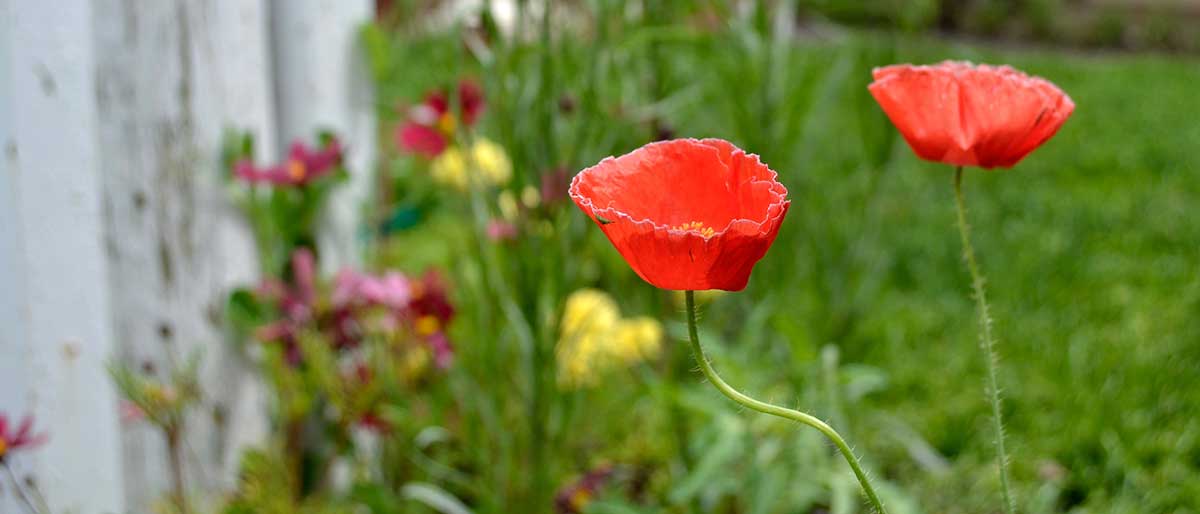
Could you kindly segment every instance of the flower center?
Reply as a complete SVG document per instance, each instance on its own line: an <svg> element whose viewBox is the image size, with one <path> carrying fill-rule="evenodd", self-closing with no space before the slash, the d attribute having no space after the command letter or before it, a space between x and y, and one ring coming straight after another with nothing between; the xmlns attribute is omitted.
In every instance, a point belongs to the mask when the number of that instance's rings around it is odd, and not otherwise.
<svg viewBox="0 0 1200 514"><path fill-rule="evenodd" d="M417 319L415 325L415 329L418 334L422 336L428 336L433 334L440 329L440 323L434 316L426 315Z"/></svg>
<svg viewBox="0 0 1200 514"><path fill-rule="evenodd" d="M702 237L711 238L715 233L713 228L706 226L701 221L691 221L671 228L674 230L687 231L693 231L699 233Z"/></svg>
<svg viewBox="0 0 1200 514"><path fill-rule="evenodd" d="M0 459L2 459L6 452L8 447L7 442L3 437L0 437Z"/></svg>
<svg viewBox="0 0 1200 514"><path fill-rule="evenodd" d="M438 121L438 128L447 136L453 135L456 127L456 121L451 113L448 112L443 114Z"/></svg>
<svg viewBox="0 0 1200 514"><path fill-rule="evenodd" d="M289 175L293 180L298 182L304 179L307 171L304 162L298 159L289 160L288 167L288 171Z"/></svg>

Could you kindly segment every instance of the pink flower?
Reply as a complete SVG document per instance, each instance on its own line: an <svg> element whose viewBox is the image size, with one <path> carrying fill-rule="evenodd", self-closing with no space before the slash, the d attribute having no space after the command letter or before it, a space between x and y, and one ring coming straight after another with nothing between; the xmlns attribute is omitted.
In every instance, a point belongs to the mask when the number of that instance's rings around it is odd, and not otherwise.
<svg viewBox="0 0 1200 514"><path fill-rule="evenodd" d="M343 151L338 141L334 140L321 149L315 150L299 141L294 142L291 147L286 162L274 166L259 167L249 160L241 160L234 165L234 175L244 181L251 183L269 183L275 185L305 185L330 173L342 163Z"/></svg>
<svg viewBox="0 0 1200 514"><path fill-rule="evenodd" d="M490 221L487 227L486 232L489 239L495 242L517 239L517 230L515 225L503 220L494 219Z"/></svg>
<svg viewBox="0 0 1200 514"><path fill-rule="evenodd" d="M474 126L485 105L483 93L479 85L473 81L463 80L458 84L458 97L461 119L457 121L451 111L447 93L443 91L429 92L422 103L410 109L406 121L396 129L395 137L397 146L403 151L432 158L440 154L449 144L459 121L466 126Z"/></svg>
<svg viewBox="0 0 1200 514"><path fill-rule="evenodd" d="M383 276L377 277L349 269L343 269L335 278L334 290L332 300L335 306L346 306L354 304L366 304L381 305L394 309L401 309L406 308L411 299L411 290L408 278L401 273L394 271L387 272Z"/></svg>
<svg viewBox="0 0 1200 514"><path fill-rule="evenodd" d="M120 420L125 423L131 423L143 420L146 416L145 412L136 404L128 400L121 400L119 404Z"/></svg>
<svg viewBox="0 0 1200 514"><path fill-rule="evenodd" d="M254 335L260 340L266 342L281 342L285 345L287 361L292 364L298 364L302 358L296 338L302 327L313 319L316 307L316 280L315 257L309 248L300 248L292 254L292 284L288 285L276 280L267 280L260 285L259 291L264 297L277 302L283 317L276 321L258 328Z"/></svg>
<svg viewBox="0 0 1200 514"><path fill-rule="evenodd" d="M32 430L34 419L31 415L26 415L14 431L10 431L9 418L4 414L0 412L0 461L3 461L8 454L14 451L32 448L45 443L48 438L46 434L34 434Z"/></svg>
<svg viewBox="0 0 1200 514"><path fill-rule="evenodd" d="M426 341L434 357L434 361L439 369L446 369L453 363L454 352L452 344L444 331L438 331L428 336Z"/></svg>

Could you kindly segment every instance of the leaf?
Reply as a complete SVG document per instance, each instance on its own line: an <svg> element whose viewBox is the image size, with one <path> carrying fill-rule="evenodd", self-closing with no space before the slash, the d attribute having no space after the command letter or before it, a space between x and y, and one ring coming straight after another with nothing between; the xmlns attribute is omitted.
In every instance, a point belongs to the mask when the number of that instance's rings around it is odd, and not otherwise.
<svg viewBox="0 0 1200 514"><path fill-rule="evenodd" d="M401 495L406 498L423 504L444 514L472 514L471 510L457 498L448 492L435 485L422 482L411 482L401 487Z"/></svg>

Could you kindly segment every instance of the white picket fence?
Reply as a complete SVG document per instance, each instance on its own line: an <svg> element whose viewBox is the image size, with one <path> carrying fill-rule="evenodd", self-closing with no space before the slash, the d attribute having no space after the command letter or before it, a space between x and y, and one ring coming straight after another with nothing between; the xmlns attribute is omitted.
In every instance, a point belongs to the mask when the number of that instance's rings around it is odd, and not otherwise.
<svg viewBox="0 0 1200 514"><path fill-rule="evenodd" d="M167 488L165 444L158 433L136 423L121 424L117 397L104 367L112 360L165 367L169 356L204 349L205 407L189 421L187 481L211 493L232 486L240 450L261 440L266 430L265 399L247 367L223 340L217 313L230 287L255 282L256 256L247 226L227 200L220 181L219 144L225 128L251 130L265 162L278 157L292 138L311 138L317 128L333 128L350 147L349 167L356 176L331 205L321 249L329 267L353 259L357 207L366 191L376 135L370 84L358 47L357 29L374 14L371 0L0 0L0 413L33 413L50 438L48 444L11 460L20 473L33 478L55 513L145 513ZM0 514L21 512L5 480L0 480Z"/></svg>

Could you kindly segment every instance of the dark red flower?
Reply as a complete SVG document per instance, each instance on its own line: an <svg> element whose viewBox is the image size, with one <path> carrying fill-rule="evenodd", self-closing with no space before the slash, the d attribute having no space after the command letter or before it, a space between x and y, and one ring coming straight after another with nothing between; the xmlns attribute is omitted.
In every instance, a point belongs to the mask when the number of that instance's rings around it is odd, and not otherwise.
<svg viewBox="0 0 1200 514"><path fill-rule="evenodd" d="M329 174L341 164L343 153L340 143L334 140L321 149L313 149L299 141L294 142L290 148L287 161L278 165L258 168L251 160L241 160L234 165L234 175L240 179L252 183L268 183L276 185L303 185Z"/></svg>
<svg viewBox="0 0 1200 514"><path fill-rule="evenodd" d="M46 434L33 434L33 428L34 419L30 414L24 417L19 426L10 426L8 417L0 412L0 462L9 454L14 451L28 449L45 443L48 438Z"/></svg>
<svg viewBox="0 0 1200 514"><path fill-rule="evenodd" d="M411 297L409 306L415 318L419 318L428 316L434 318L443 326L451 321L455 314L455 310L448 298L444 282L440 274L435 271L429 270L417 281L410 283Z"/></svg>
<svg viewBox="0 0 1200 514"><path fill-rule="evenodd" d="M439 155L448 145L458 123L452 113L447 93L443 91L435 91L428 94L423 102L410 109L406 121L397 127L395 136L397 145L402 151L433 157ZM485 103L482 89L476 82L462 79L457 87L461 123L467 126L473 126L484 109Z"/></svg>
<svg viewBox="0 0 1200 514"><path fill-rule="evenodd" d="M1072 100L1055 85L1041 78L1029 76L1008 66L974 65L970 63L948 61L929 66L895 65L875 69L869 90L916 154L922 159L959 166L1011 167L1055 134L1075 109Z"/></svg>
<svg viewBox="0 0 1200 514"><path fill-rule="evenodd" d="M777 174L762 163L756 155L748 154L728 142L716 139L681 139L648 144L619 158L608 158L574 176L568 193L577 205L596 222L615 247L640 277L658 288L680 290L720 289L734 291L744 290L753 267L771 246L789 207L786 188L777 181Z"/></svg>
<svg viewBox="0 0 1200 514"><path fill-rule="evenodd" d="M579 514L585 511L587 506L592 500L609 481L613 477L615 469L612 465L601 465L585 474L575 481L561 488L555 496L555 509L557 514Z"/></svg>

